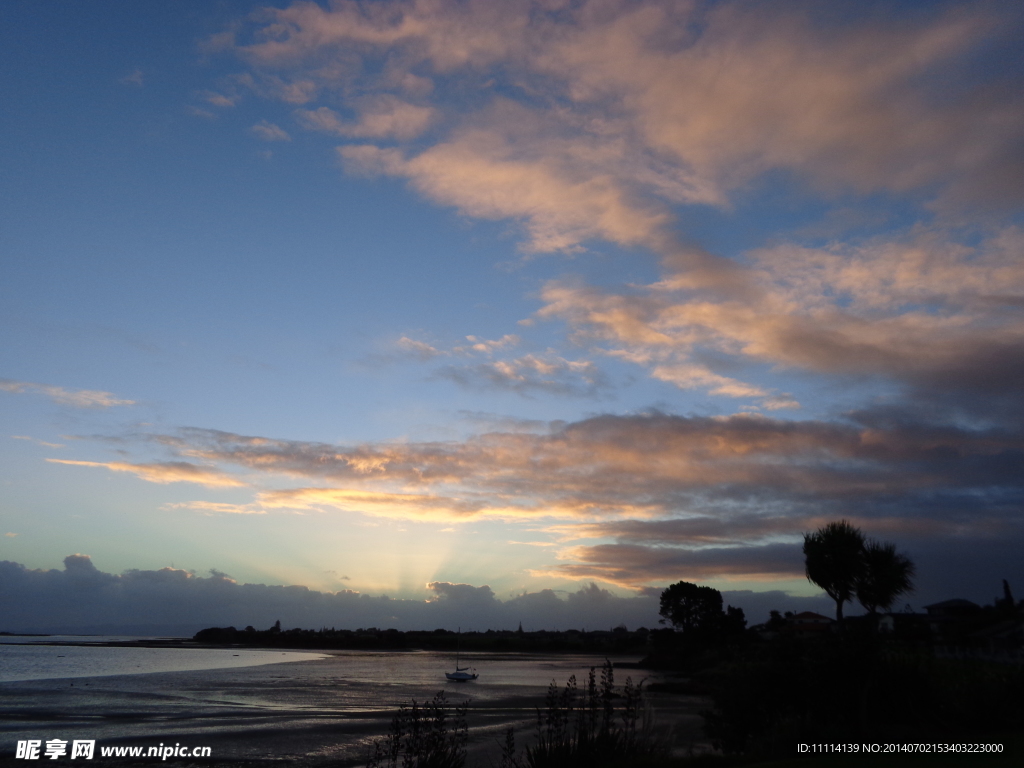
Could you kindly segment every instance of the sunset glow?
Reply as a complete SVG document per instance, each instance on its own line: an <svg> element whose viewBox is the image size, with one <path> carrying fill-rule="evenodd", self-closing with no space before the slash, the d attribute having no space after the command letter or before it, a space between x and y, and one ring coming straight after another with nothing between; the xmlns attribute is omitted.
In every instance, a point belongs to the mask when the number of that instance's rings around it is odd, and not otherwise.
<svg viewBox="0 0 1024 768"><path fill-rule="evenodd" d="M285 617L295 596L295 622L378 622L406 628L528 622L569 621L657 623L657 592L679 579L713 585L761 621L768 607L830 604L804 577L802 534L842 517L910 554L918 566L913 605L954 597L989 601L1004 578L1024 589L1024 87L1019 44L1023 15L1009 4L486 0L154 4L12 4L4 13L0 273L0 387L4 603L28 628L46 625L28 606L50 568L75 578L105 578L125 591L158 582L214 606L216 590L267 584L253 622ZM171 603L145 620L172 625L181 615Z"/></svg>

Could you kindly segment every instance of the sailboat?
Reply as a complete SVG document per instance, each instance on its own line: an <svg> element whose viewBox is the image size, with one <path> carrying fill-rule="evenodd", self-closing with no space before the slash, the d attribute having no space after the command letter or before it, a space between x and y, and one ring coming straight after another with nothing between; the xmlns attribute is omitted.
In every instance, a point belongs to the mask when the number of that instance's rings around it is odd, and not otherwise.
<svg viewBox="0 0 1024 768"><path fill-rule="evenodd" d="M464 668L459 667L461 631L461 626L458 631L456 665L456 671L452 673L445 673L447 680L457 682L464 682L478 679L478 674L468 666Z"/></svg>

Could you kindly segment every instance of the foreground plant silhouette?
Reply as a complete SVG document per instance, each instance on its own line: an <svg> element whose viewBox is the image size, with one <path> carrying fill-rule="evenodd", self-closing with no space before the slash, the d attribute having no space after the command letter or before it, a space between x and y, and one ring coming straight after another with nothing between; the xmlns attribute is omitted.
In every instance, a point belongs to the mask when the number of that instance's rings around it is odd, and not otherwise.
<svg viewBox="0 0 1024 768"><path fill-rule="evenodd" d="M545 708L537 711L538 738L536 744L527 748L521 757L515 748L514 728L508 727L502 751L501 768L553 768L557 766L595 766L624 763L638 758L661 756L668 750L653 734L652 720L643 698L643 683L636 685L628 678L621 694L622 704L620 708L615 707L614 674L611 662L607 660L597 681L596 668L591 668L585 687L580 691L574 674L560 690L552 680L545 701Z"/></svg>
<svg viewBox="0 0 1024 768"><path fill-rule="evenodd" d="M547 692L544 709L537 708L537 742L521 754L516 750L514 728L509 726L501 750L501 768L562 768L627 765L640 758L658 758L667 755L667 744L654 736L651 714L644 701L643 684L635 685L629 677L620 694L615 692L613 665L607 660L601 669L599 682L596 666L591 668L584 688L580 691L574 674L560 690L553 680ZM403 705L392 721L391 730L387 736L374 742L367 768L461 768L465 765L468 730L466 723L467 704L452 708L442 691L421 706L414 699L410 708Z"/></svg>
<svg viewBox="0 0 1024 768"><path fill-rule="evenodd" d="M429 702L419 705L414 699L410 707L402 705L397 715L393 718L390 732L384 739L374 741L371 756L366 768L456 768L461 768L465 765L468 730L466 723L467 704L455 706L453 711L442 690Z"/></svg>

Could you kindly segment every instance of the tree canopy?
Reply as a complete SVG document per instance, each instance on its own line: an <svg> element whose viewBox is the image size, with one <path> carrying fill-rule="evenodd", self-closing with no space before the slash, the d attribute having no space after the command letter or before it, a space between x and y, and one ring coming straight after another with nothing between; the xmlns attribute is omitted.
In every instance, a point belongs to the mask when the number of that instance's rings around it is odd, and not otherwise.
<svg viewBox="0 0 1024 768"><path fill-rule="evenodd" d="M710 639L717 636L741 633L745 628L746 622L742 609L729 606L727 611L723 611L723 602L721 592L711 587L698 585L681 580L662 591L659 612L661 616L689 639Z"/></svg>
<svg viewBox="0 0 1024 768"><path fill-rule="evenodd" d="M694 633L710 627L722 614L722 597L719 591L707 586L701 586L681 580L662 591L659 614L677 629L685 633Z"/></svg>
<svg viewBox="0 0 1024 768"><path fill-rule="evenodd" d="M869 613L874 614L879 609L888 610L898 596L912 590L915 567L908 557L897 553L895 545L890 543L870 541L864 545L863 556L864 566L856 585L856 594L859 602Z"/></svg>
<svg viewBox="0 0 1024 768"><path fill-rule="evenodd" d="M837 621L841 622L843 617L843 604L851 600L863 568L864 537L858 529L845 520L829 523L814 533L805 534L803 547L807 579L822 588L836 603Z"/></svg>
<svg viewBox="0 0 1024 768"><path fill-rule="evenodd" d="M913 589L914 565L908 557L897 553L895 545L887 542L866 541L860 530L845 520L827 524L813 533L805 534L803 547L807 579L822 588L836 603L836 618L841 623L843 619L843 604L852 600L854 595L869 613L876 613L879 608L888 609L898 596Z"/></svg>

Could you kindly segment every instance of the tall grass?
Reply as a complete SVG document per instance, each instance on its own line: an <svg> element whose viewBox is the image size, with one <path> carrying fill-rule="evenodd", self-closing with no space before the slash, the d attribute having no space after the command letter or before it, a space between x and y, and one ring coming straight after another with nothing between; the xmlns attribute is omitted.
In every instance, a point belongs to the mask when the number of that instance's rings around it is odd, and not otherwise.
<svg viewBox="0 0 1024 768"><path fill-rule="evenodd" d="M537 742L520 755L515 746L515 735L511 727L507 730L505 743L502 747L501 768L545 768L623 764L642 757L655 757L665 754L668 749L653 734L651 713L644 700L642 682L637 686L628 678L621 694L615 693L613 668L610 661L605 662L598 681L596 668L591 668L585 687L579 688L574 674L560 690L552 680L545 699L545 708L537 710Z"/></svg>
<svg viewBox="0 0 1024 768"><path fill-rule="evenodd" d="M468 739L468 728L465 720L468 704L452 707L446 698L445 692L441 691L430 701L420 705L413 699L411 707L403 705L392 721L391 730L385 738L374 742L367 768L463 768L466 761L466 746Z"/></svg>

